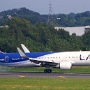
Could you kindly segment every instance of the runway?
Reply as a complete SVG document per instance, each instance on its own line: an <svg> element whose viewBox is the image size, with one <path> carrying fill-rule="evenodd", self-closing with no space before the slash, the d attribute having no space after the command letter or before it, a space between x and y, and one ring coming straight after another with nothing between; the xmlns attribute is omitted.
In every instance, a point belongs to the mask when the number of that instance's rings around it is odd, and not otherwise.
<svg viewBox="0 0 90 90"><path fill-rule="evenodd" d="M90 78L90 74L83 74L69 73L62 73L64 74L58 73L35 73L31 72L33 73L29 72L0 72L0 78L17 78L21 77L22 78Z"/></svg>

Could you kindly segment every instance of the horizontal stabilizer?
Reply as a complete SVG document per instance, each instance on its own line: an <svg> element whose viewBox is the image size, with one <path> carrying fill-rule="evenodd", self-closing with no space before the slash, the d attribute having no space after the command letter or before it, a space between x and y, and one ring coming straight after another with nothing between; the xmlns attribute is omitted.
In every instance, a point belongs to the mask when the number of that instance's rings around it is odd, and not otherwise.
<svg viewBox="0 0 90 90"><path fill-rule="evenodd" d="M21 46L23 49L25 53L30 53L30 52L24 44L21 44Z"/></svg>

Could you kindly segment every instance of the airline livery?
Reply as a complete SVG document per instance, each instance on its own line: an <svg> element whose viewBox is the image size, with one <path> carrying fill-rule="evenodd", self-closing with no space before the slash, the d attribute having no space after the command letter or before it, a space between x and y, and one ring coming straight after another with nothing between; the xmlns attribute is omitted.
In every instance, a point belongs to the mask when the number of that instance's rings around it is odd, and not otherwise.
<svg viewBox="0 0 90 90"><path fill-rule="evenodd" d="M34 53L36 52L29 54L23 53L20 48L17 48L17 49L19 53L22 58L26 58L30 60L32 62L38 64L43 67L45 67L47 68L43 71L46 73L50 73L53 71L49 68L52 67L54 67L62 69L71 69L71 67L75 65L76 66L85 65L83 66L90 65L90 51L77 51L63 52L38 52ZM24 47L23 48L24 50Z"/></svg>
<svg viewBox="0 0 90 90"><path fill-rule="evenodd" d="M62 52L31 52L22 44L21 43L22 49L23 47L24 52L19 48L17 48L18 52L19 53L6 53L0 52L0 65L5 66L10 66L14 67L23 66L35 67L36 66L43 67L47 68L43 71L46 73L50 73L53 71L49 68L52 67L54 67L62 69L71 69L71 67L75 65L75 66L78 65L78 66L82 65L87 66L85 65L90 65L90 51L78 51Z"/></svg>
<svg viewBox="0 0 90 90"><path fill-rule="evenodd" d="M32 62L26 58L22 58L19 54L20 53L8 53L0 52L0 65L4 66L15 67L26 67L24 66L28 67L26 66L33 67L40 66L40 65ZM26 55L27 55L27 54L26 53Z"/></svg>

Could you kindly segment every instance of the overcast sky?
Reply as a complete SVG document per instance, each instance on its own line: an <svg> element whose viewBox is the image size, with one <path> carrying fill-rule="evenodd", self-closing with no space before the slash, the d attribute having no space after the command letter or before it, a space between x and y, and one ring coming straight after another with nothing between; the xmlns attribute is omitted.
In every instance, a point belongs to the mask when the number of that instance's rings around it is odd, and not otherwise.
<svg viewBox="0 0 90 90"><path fill-rule="evenodd" d="M90 0L5 0L0 0L0 13L2 11L16 8L17 9L22 7L26 7L27 9L32 10L41 14L48 14L49 12L49 7L50 1L51 1L52 7L52 14L57 14L61 13L68 14L72 12L75 13L79 13L87 11L90 11Z"/></svg>

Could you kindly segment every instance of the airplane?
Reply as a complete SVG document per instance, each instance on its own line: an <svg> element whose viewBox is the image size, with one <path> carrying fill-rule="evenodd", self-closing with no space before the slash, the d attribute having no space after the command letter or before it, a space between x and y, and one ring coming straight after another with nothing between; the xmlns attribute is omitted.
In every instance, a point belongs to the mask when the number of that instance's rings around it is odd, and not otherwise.
<svg viewBox="0 0 90 90"><path fill-rule="evenodd" d="M36 67L40 66L40 65L32 62L26 58L22 58L19 53L8 53L0 52L0 65L2 66L15 67ZM26 51L29 52L30 54L30 51Z"/></svg>
<svg viewBox="0 0 90 90"><path fill-rule="evenodd" d="M43 67L45 67L47 68L43 71L46 73L50 73L53 71L49 68L52 67L54 67L59 68L65 70L69 70L73 67L71 66L85 66L90 65L90 51L80 51L82 50L78 51L74 51L60 52L30 52L24 53L21 49L17 47L18 52L22 58L30 60L30 62L32 62L38 64ZM24 52L26 47L22 45L22 47L24 50ZM28 49L27 50L28 52Z"/></svg>

